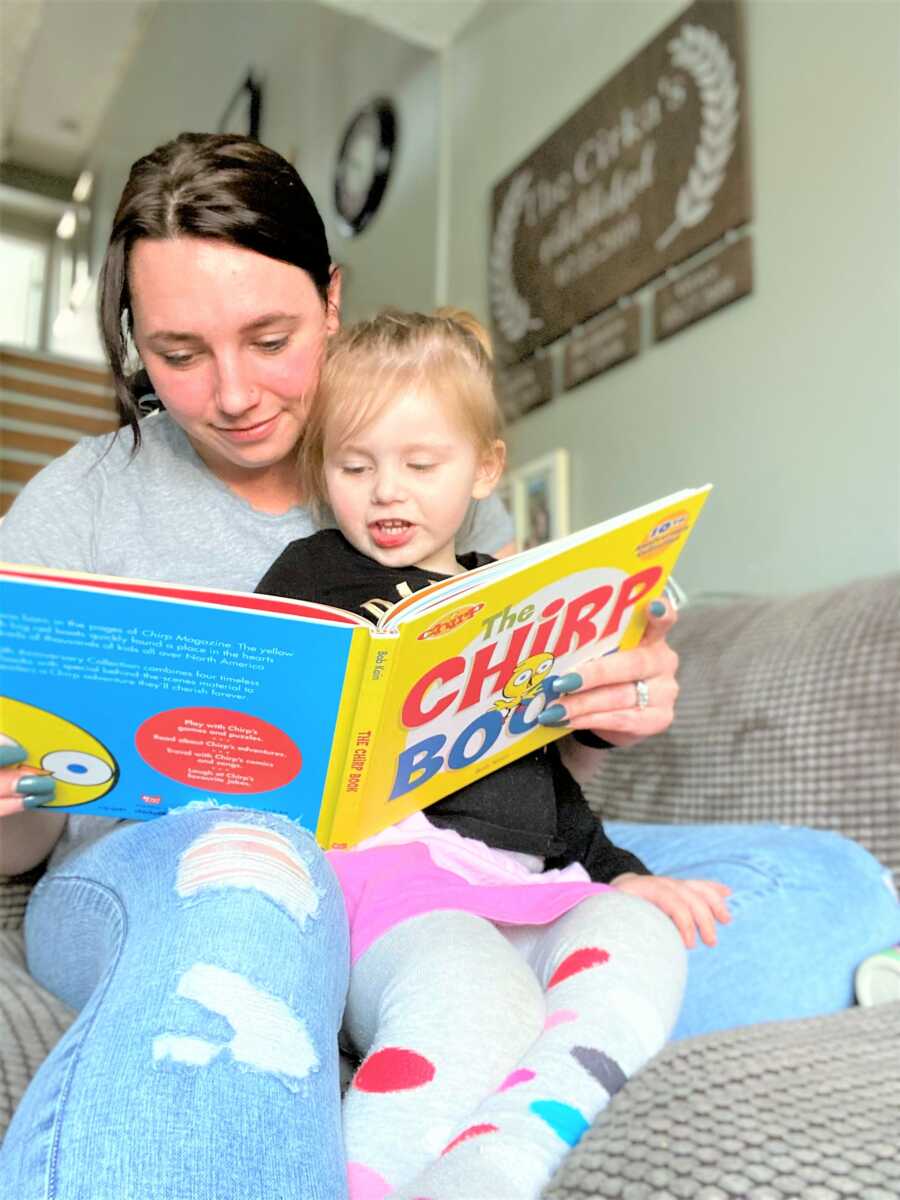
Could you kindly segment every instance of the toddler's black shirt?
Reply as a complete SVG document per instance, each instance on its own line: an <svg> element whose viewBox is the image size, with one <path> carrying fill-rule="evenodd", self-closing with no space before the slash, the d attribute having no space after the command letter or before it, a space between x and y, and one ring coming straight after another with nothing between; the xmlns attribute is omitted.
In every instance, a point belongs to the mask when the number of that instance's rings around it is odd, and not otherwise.
<svg viewBox="0 0 900 1200"><path fill-rule="evenodd" d="M563 764L555 742L469 784L427 808L427 816L432 823L478 839L495 848L541 856L547 870L580 862L595 882L607 882L625 872L650 873L641 861L608 840L599 819L592 813L579 786ZM385 610L400 599L445 576L414 567L388 568L357 551L335 528L290 543L256 586L256 592L317 602L361 614L374 623ZM473 553L458 556L466 571L493 561L489 556Z"/></svg>

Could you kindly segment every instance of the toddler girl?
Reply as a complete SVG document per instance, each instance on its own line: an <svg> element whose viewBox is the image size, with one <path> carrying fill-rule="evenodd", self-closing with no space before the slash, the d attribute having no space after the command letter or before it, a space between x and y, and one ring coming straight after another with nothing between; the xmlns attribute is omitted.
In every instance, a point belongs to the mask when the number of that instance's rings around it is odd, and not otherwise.
<svg viewBox="0 0 900 1200"><path fill-rule="evenodd" d="M721 884L653 878L637 858L611 844L553 744L500 769L348 851L328 853L345 895L350 920L352 968L344 1031L363 1060L345 1096L344 1127L352 1199L503 1200L536 1198L565 1154L625 1080L663 1046L679 1011L686 973L685 949L668 912L688 900L694 921L727 920ZM446 309L432 316L389 311L334 335L305 429L300 466L307 499L332 512L338 526L290 544L259 583L257 591L324 602L374 618L410 591L491 560L478 554L456 555L455 542L472 500L487 497L500 478L505 459L487 334L469 314Z"/></svg>

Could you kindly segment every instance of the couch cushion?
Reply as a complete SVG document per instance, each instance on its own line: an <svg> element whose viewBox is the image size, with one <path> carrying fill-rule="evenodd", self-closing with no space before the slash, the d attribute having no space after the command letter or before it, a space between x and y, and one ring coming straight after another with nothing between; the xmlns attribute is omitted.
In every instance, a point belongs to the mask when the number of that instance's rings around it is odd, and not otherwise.
<svg viewBox="0 0 900 1200"><path fill-rule="evenodd" d="M0 930L0 1139L6 1129L14 1111L34 1072L74 1019L74 1012L34 982L26 971L23 939L20 931Z"/></svg>
<svg viewBox="0 0 900 1200"><path fill-rule="evenodd" d="M45 864L41 864L27 873L14 877L0 876L0 930L19 930L23 923L27 901L32 889L45 870Z"/></svg>
<svg viewBox="0 0 900 1200"><path fill-rule="evenodd" d="M681 656L679 675L681 690L674 724L667 733L629 749L610 752L600 775L585 789L593 806L609 819L671 823L775 821L835 830L858 840L900 876L900 575L782 599L753 598L726 604L687 607L669 639Z"/></svg>
<svg viewBox="0 0 900 1200"><path fill-rule="evenodd" d="M847 1196L878 1200L900 1196L900 1161L897 1154L900 1078L895 1053L900 1041L900 1002L818 1018L763 1024L671 1044L621 1090L566 1160L543 1195L545 1200L597 1200L604 1197L638 1200L837 1200Z"/></svg>

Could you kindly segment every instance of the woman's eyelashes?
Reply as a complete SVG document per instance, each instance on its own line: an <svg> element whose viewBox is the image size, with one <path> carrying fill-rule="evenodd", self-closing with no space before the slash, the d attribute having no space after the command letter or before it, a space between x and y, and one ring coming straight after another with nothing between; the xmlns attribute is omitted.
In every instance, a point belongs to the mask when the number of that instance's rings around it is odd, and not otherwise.
<svg viewBox="0 0 900 1200"><path fill-rule="evenodd" d="M177 369L186 367L192 365L196 359L196 354L183 352L177 353L161 353L160 356L166 365Z"/></svg>
<svg viewBox="0 0 900 1200"><path fill-rule="evenodd" d="M159 356L167 366L178 369L193 366L201 356L201 351L159 351ZM281 337L255 341L252 345L254 349L259 351L266 355L276 355L286 348L290 340L289 335Z"/></svg>

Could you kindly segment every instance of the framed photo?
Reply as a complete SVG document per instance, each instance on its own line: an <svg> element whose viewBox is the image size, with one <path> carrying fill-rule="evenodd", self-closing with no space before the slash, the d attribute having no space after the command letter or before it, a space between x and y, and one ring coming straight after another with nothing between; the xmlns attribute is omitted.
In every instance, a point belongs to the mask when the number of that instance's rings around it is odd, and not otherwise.
<svg viewBox="0 0 900 1200"><path fill-rule="evenodd" d="M512 471L507 469L503 475L495 490L495 494L500 500L516 524L516 538L518 538L518 523L516 519L516 512L515 489Z"/></svg>
<svg viewBox="0 0 900 1200"><path fill-rule="evenodd" d="M513 516L518 549L527 549L570 533L569 496L569 456L565 449L556 449L509 472L498 492Z"/></svg>

